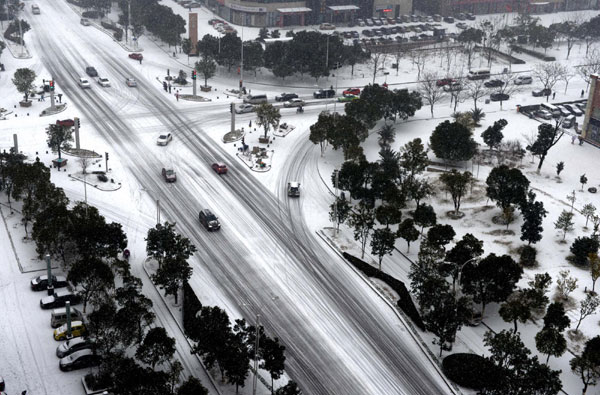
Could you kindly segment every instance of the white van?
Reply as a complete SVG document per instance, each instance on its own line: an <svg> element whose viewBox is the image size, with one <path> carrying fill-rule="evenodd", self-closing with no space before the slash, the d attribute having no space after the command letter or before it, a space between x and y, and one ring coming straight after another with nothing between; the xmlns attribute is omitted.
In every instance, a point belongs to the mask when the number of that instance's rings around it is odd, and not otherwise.
<svg viewBox="0 0 600 395"><path fill-rule="evenodd" d="M31 8L32 10L32 14L36 14L34 15L40 14L40 9L38 5L36 4L32 4Z"/></svg>
<svg viewBox="0 0 600 395"><path fill-rule="evenodd" d="M562 114L559 108L549 103L542 103L540 107L545 110L549 111L555 119L561 116Z"/></svg>
<svg viewBox="0 0 600 395"><path fill-rule="evenodd" d="M576 121L576 117L573 115L569 115L563 119L562 126L564 128L570 128L574 126Z"/></svg>
<svg viewBox="0 0 600 395"><path fill-rule="evenodd" d="M66 312L66 308L58 308L52 310L51 317L51 327L56 328L66 323L67 319ZM76 307L71 307L70 310L71 321L83 321L83 315Z"/></svg>
<svg viewBox="0 0 600 395"><path fill-rule="evenodd" d="M268 102L267 97L264 93L259 95L249 95L244 98L244 103L251 104L259 104L266 103Z"/></svg>
<svg viewBox="0 0 600 395"><path fill-rule="evenodd" d="M525 75L521 75L517 77L514 82L515 85L519 85L532 84L533 80L531 76Z"/></svg>
<svg viewBox="0 0 600 395"><path fill-rule="evenodd" d="M479 69L477 70L470 70L467 76L468 80L477 80L486 79L490 78L490 70L488 69Z"/></svg>

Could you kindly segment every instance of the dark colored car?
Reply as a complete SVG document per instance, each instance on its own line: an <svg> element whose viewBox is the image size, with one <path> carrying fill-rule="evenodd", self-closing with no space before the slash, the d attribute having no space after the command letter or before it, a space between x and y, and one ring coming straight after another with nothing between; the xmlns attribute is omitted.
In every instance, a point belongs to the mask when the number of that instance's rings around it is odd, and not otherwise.
<svg viewBox="0 0 600 395"><path fill-rule="evenodd" d="M81 302L81 297L67 289L63 290L56 291L53 295L45 297L40 300L40 305L42 309L48 309L60 307L64 307L68 300L72 306Z"/></svg>
<svg viewBox="0 0 600 395"><path fill-rule="evenodd" d="M533 91L532 94L535 97L541 97L548 96L552 93L551 90L552 89L547 88L536 91Z"/></svg>
<svg viewBox="0 0 600 395"><path fill-rule="evenodd" d="M56 125L59 125L65 127L74 127L75 123L73 119L66 119L64 120L58 120L56 121Z"/></svg>
<svg viewBox="0 0 600 395"><path fill-rule="evenodd" d="M276 101L281 101L283 102L288 101L295 98L298 98L298 95L294 93L283 93L275 97Z"/></svg>
<svg viewBox="0 0 600 395"><path fill-rule="evenodd" d="M343 91L343 95L353 95L357 96L360 95L360 88L350 88Z"/></svg>
<svg viewBox="0 0 600 395"><path fill-rule="evenodd" d="M204 209L199 212L199 220L202 225L209 231L214 230L219 230L220 228L220 224L217 217L209 210L208 209Z"/></svg>
<svg viewBox="0 0 600 395"><path fill-rule="evenodd" d="M502 93L494 93L490 95L491 102L492 101L504 101L508 100L510 96L508 94Z"/></svg>
<svg viewBox="0 0 600 395"><path fill-rule="evenodd" d="M86 68L86 74L91 77L97 77L98 75L98 73L94 67L90 66L89 66L87 67Z"/></svg>
<svg viewBox="0 0 600 395"><path fill-rule="evenodd" d="M228 170L227 166L223 163L213 163L211 166L214 171L218 174L227 174Z"/></svg>
<svg viewBox="0 0 600 395"><path fill-rule="evenodd" d="M162 175L166 182L173 182L177 181L177 177L176 174L173 169L168 169L162 168Z"/></svg>
<svg viewBox="0 0 600 395"><path fill-rule="evenodd" d="M131 53L127 56L129 56L129 58L137 60L141 60L143 59L143 55L140 53Z"/></svg>
<svg viewBox="0 0 600 395"><path fill-rule="evenodd" d="M48 275L41 275L31 280L31 289L34 291L39 291L46 290L48 285ZM52 275L52 284L55 289L59 288L63 288L68 286L68 280L63 276L58 276Z"/></svg>
<svg viewBox="0 0 600 395"><path fill-rule="evenodd" d="M96 366L100 364L101 360L100 356L95 354L92 349L86 349L77 351L65 357L60 360L59 365L61 371L68 371L90 367Z"/></svg>
<svg viewBox="0 0 600 395"><path fill-rule="evenodd" d="M331 89L321 89L317 91L316 90L313 94L313 97L317 99L324 98L330 98L335 96L335 90Z"/></svg>
<svg viewBox="0 0 600 395"><path fill-rule="evenodd" d="M496 79L487 81L484 83L485 87L491 88L502 87L504 84L504 82L500 80Z"/></svg>

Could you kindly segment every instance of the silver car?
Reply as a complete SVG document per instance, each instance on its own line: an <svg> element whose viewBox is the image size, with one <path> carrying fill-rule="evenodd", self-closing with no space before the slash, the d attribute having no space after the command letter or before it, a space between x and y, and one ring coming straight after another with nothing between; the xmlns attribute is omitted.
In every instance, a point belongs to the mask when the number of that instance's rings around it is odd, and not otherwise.
<svg viewBox="0 0 600 395"><path fill-rule="evenodd" d="M133 78L126 78L126 85L129 87L137 87L137 83L135 79Z"/></svg>

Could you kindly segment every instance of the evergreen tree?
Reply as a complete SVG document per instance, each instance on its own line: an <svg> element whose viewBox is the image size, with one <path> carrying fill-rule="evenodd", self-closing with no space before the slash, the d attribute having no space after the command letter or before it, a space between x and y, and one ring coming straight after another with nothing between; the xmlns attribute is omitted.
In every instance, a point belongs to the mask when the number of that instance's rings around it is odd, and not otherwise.
<svg viewBox="0 0 600 395"><path fill-rule="evenodd" d="M259 104L255 109L257 120L256 122L258 126L263 127L264 131L264 138L267 138L268 133L271 128L274 129L278 126L281 118L281 115L279 109L268 103Z"/></svg>
<svg viewBox="0 0 600 395"><path fill-rule="evenodd" d="M298 387L296 383L290 380L286 385L278 389L275 393L275 395L300 395L303 393L302 392Z"/></svg>
<svg viewBox="0 0 600 395"><path fill-rule="evenodd" d="M574 222L573 221L574 214L565 210L563 210L560 215L556 222L554 224L556 229L563 231L563 240L565 240L567 232L573 229Z"/></svg>
<svg viewBox="0 0 600 395"><path fill-rule="evenodd" d="M561 161L556 164L556 171L557 177L560 177L560 173L564 170L564 163L565 162Z"/></svg>
<svg viewBox="0 0 600 395"><path fill-rule="evenodd" d="M168 336L166 330L162 327L153 327L146 334L143 341L136 351L136 357L141 361L149 365L154 370L156 366L161 364L170 360L175 352L175 339Z"/></svg>
<svg viewBox="0 0 600 395"><path fill-rule="evenodd" d="M151 311L153 304L151 300L141 293L141 280L137 278L124 280L124 286L116 289L115 299L121 306L117 314L124 319L119 320L123 326L123 332L128 333L132 333L132 337L136 338L137 343L141 342L143 338L144 329L153 323L156 315ZM131 327L135 326L136 330L132 332Z"/></svg>
<svg viewBox="0 0 600 395"><path fill-rule="evenodd" d="M536 194L531 189L527 195L527 200L520 206L524 221L521 227L521 235L520 239L528 242L528 246L539 241L542 239L543 226L542 228L543 219L548 213L544 208L543 202L539 201L535 201Z"/></svg>
<svg viewBox="0 0 600 395"><path fill-rule="evenodd" d="M316 123L310 126L310 130L309 139L313 144L320 144L321 155L323 155L328 141L329 135L330 130L333 130L335 126L335 115L322 111L319 115L318 119Z"/></svg>
<svg viewBox="0 0 600 395"><path fill-rule="evenodd" d="M587 228L589 218L594 216L596 209L596 208L593 204L589 203L588 203L583 206L583 207L581 211L581 214L585 216L586 220L585 228Z"/></svg>
<svg viewBox="0 0 600 395"><path fill-rule="evenodd" d="M564 134L566 130L561 127L561 122L557 121L554 125L543 123L538 127L538 133L536 141L531 145L526 147L532 154L537 156L540 158L537 170L539 172L549 151L561 138Z"/></svg>
<svg viewBox="0 0 600 395"><path fill-rule="evenodd" d="M524 323L531 318L531 311L527 300L524 296L523 292L517 291L510 296L505 303L500 306L499 313L503 320L507 322L513 322L514 326L514 333L517 333L517 323L519 322Z"/></svg>
<svg viewBox="0 0 600 395"><path fill-rule="evenodd" d="M72 131L70 127L66 127L62 125L50 124L47 130L47 134L48 138L47 141L48 147L55 151L57 151L59 159L61 158L61 154L62 150L67 150L71 148L71 143L73 140Z"/></svg>
<svg viewBox="0 0 600 395"><path fill-rule="evenodd" d="M408 180L413 180L418 175L424 172L429 162L428 155L428 151L424 146L420 138L417 138L405 144L400 150L400 165L405 172Z"/></svg>
<svg viewBox="0 0 600 395"><path fill-rule="evenodd" d="M387 254L391 256L393 251L396 238L396 234L388 228L381 228L374 230L371 240L371 245L370 243L372 249L371 253L378 257L379 269L381 271L381 265L383 257Z"/></svg>
<svg viewBox="0 0 600 395"><path fill-rule="evenodd" d="M401 222L402 214L401 210L395 206L391 205L380 205L375 210L375 216L377 220L380 224L385 225L388 229L390 224L397 224Z"/></svg>
<svg viewBox="0 0 600 395"><path fill-rule="evenodd" d="M452 241L456 234L452 226L448 225L436 224L430 228L427 234L427 242L439 248L443 248Z"/></svg>
<svg viewBox="0 0 600 395"><path fill-rule="evenodd" d="M390 147L390 145L394 142L395 138L395 131L393 126L388 124L385 124L379 129L378 134L379 136L378 141L381 148Z"/></svg>
<svg viewBox="0 0 600 395"><path fill-rule="evenodd" d="M504 118L494 122L494 124L488 127L481 135L485 143L485 144L489 146L491 150L498 147L503 139L503 135L502 131L508 122Z"/></svg>
<svg viewBox="0 0 600 395"><path fill-rule="evenodd" d="M188 376L187 380L184 381L177 391L177 395L207 395L209 394L208 390L202 384L200 380L192 376Z"/></svg>
<svg viewBox="0 0 600 395"><path fill-rule="evenodd" d="M330 221L336 224L336 230L339 230L339 226L347 220L351 211L351 207L348 202L340 197L338 197L334 203L330 206L330 210L329 215Z"/></svg>
<svg viewBox="0 0 600 395"><path fill-rule="evenodd" d="M156 273L151 276L153 282L161 288L165 290L165 295L174 295L176 305L178 302L178 296L179 288L191 277L193 269L190 266L185 258L179 256L177 257L171 257L164 260L162 265L158 267Z"/></svg>
<svg viewBox="0 0 600 395"><path fill-rule="evenodd" d="M68 273L67 279L75 285L79 290L78 294L82 297L83 303L83 311L85 314L88 302L98 302L108 297L111 290L114 289L114 275L110 267L100 259L91 257L85 257L75 262L71 267Z"/></svg>
<svg viewBox="0 0 600 395"><path fill-rule="evenodd" d="M271 384L271 388L274 389L274 380L279 379L284 372L285 368L285 354L284 356L285 347L279 343L279 339L277 337L273 339L266 337L261 340L262 355L263 361L260 365L260 368L267 370L270 374L272 380Z"/></svg>
<svg viewBox="0 0 600 395"><path fill-rule="evenodd" d="M163 224L158 224L153 228L149 229L146 239L147 244L146 249L147 254L158 262L159 267L167 260L176 258L186 260L190 258L196 250L196 247L191 243L189 239L182 236L175 231L175 224L166 222Z"/></svg>
<svg viewBox="0 0 600 395"><path fill-rule="evenodd" d="M467 190L467 188L473 180L472 174L470 172L466 171L462 173L458 172L456 169L452 169L449 173L443 173L440 175L440 179L444 185L446 191L450 192L453 202L455 211L455 215L459 215L460 211L461 200Z"/></svg>
<svg viewBox="0 0 600 395"><path fill-rule="evenodd" d="M462 268L468 261L473 260L483 254L483 242L468 232L456 244L451 250L447 252L445 260L446 260L446 265L452 264L447 269L453 280L453 293L455 290L455 285Z"/></svg>
<svg viewBox="0 0 600 395"><path fill-rule="evenodd" d="M31 91L33 90L33 85L36 78L36 73L32 70L28 68L20 68L15 71L12 81L16 88L18 92L22 93L26 102L27 102Z"/></svg>
<svg viewBox="0 0 600 395"><path fill-rule="evenodd" d="M580 377L584 386L582 392L585 395L589 385L596 385L600 376L600 336L597 336L587 341L583 352L579 355L570 360L571 370Z"/></svg>
<svg viewBox="0 0 600 395"><path fill-rule="evenodd" d="M413 214L413 219L415 224L422 227L420 232L422 235L424 227L429 227L435 225L437 221L436 215L434 210L432 206L423 204L417 207Z"/></svg>
<svg viewBox="0 0 600 395"><path fill-rule="evenodd" d="M501 208L508 226L510 222L507 213L511 212L512 204L521 205L526 202L527 191L529 186L529 181L518 169L509 167L505 165L493 168L486 180L487 187L486 192L488 197L495 202Z"/></svg>
<svg viewBox="0 0 600 395"><path fill-rule="evenodd" d="M566 314L564 308L563 303L559 302L554 302L548 306L546 314L544 317L544 327L550 327L554 328L560 332L564 331L570 324L570 320Z"/></svg>
<svg viewBox="0 0 600 395"><path fill-rule="evenodd" d="M351 212L348 219L350 226L354 228L354 239L361 242L361 258L364 258L364 252L369 234L373 228L375 220L374 210L370 205L361 200L356 208L356 210Z"/></svg>
<svg viewBox="0 0 600 395"><path fill-rule="evenodd" d="M407 252L409 252L410 247L410 243L417 240L419 236L420 232L415 228L413 219L407 218L399 225L397 233L398 237L404 239L407 243Z"/></svg>
<svg viewBox="0 0 600 395"><path fill-rule="evenodd" d="M218 307L203 306L196 318L196 322L193 326L193 330L189 335L192 340L197 344L193 347L192 352L199 355L208 369L212 369L217 362L223 378L224 374L224 362L228 356L227 344L228 340L231 335L231 327L227 313Z"/></svg>
<svg viewBox="0 0 600 395"><path fill-rule="evenodd" d="M573 255L573 263L582 266L586 266L589 262L589 254L597 254L600 245L599 240L595 237L577 237L570 248L570 251Z"/></svg>
<svg viewBox="0 0 600 395"><path fill-rule="evenodd" d="M199 73L204 77L205 82L204 86L207 87L207 81L215 75L216 71L216 64L212 57L205 56L195 63L195 70Z"/></svg>
<svg viewBox="0 0 600 395"><path fill-rule="evenodd" d="M430 147L437 157L445 160L454 161L465 161L469 160L475 155L477 148L477 143L473 140L471 131L463 125L456 122L444 121L436 127L430 138Z"/></svg>
<svg viewBox="0 0 600 395"><path fill-rule="evenodd" d="M593 283L592 291L591 289L592 294L595 294L595 285L597 280L600 276L600 258L599 258L597 253L590 253L589 256L590 272Z"/></svg>

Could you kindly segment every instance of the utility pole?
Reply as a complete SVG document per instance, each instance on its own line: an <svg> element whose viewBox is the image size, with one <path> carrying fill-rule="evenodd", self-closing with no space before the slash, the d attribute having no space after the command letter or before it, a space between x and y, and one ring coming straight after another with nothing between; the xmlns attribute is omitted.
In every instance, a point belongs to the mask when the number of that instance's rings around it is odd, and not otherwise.
<svg viewBox="0 0 600 395"><path fill-rule="evenodd" d="M327 34L326 45L326 59L325 66L326 64L326 69L328 69L328 65L329 49L329 34Z"/></svg>
<svg viewBox="0 0 600 395"><path fill-rule="evenodd" d="M243 48L244 44L243 37L243 27L242 25L241 40L241 60L240 73L239 92L239 98L243 97L242 96L243 80Z"/></svg>
<svg viewBox="0 0 600 395"><path fill-rule="evenodd" d="M160 203L159 199L156 199L157 207L157 224L160 224Z"/></svg>
<svg viewBox="0 0 600 395"><path fill-rule="evenodd" d="M258 352L260 341L260 337L259 324L260 314L256 314L256 331L255 338L256 336L254 355L254 365L253 388L253 395L256 395L257 380L258 372Z"/></svg>
<svg viewBox="0 0 600 395"><path fill-rule="evenodd" d="M338 186L339 174L339 170L335 169L335 192L334 211L334 215L336 222L336 235L338 234L339 230L337 225L338 219ZM334 115L335 117L335 112Z"/></svg>
<svg viewBox="0 0 600 395"><path fill-rule="evenodd" d="M128 0L128 25L126 31L126 41L129 46L129 38L128 31L131 24L130 19L131 21L131 0Z"/></svg>

